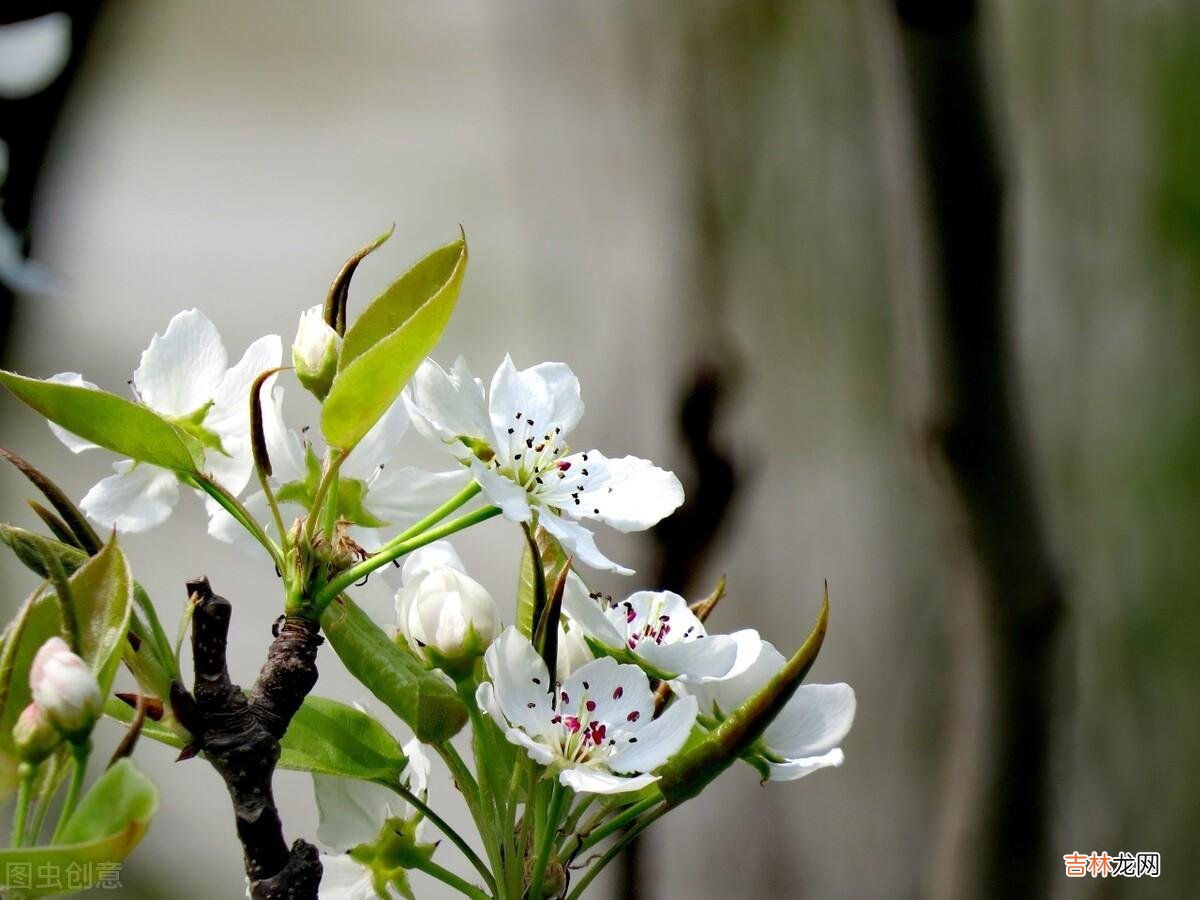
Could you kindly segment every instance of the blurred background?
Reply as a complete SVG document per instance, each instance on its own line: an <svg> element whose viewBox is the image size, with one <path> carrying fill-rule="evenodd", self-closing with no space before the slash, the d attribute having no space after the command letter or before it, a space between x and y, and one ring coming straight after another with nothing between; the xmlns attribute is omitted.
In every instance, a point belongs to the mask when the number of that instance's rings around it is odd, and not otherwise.
<svg viewBox="0 0 1200 900"><path fill-rule="evenodd" d="M300 310L319 301L344 258L395 221L397 234L355 276L352 312L422 253L467 231L472 257L457 313L437 354L486 374L510 351L519 365L563 359L579 374L588 410L578 441L674 467L695 501L679 527L648 535L599 534L601 546L640 572L597 582L612 592L667 582L699 598L726 572L730 596L712 620L718 631L751 624L788 649L807 634L828 579L832 628L811 679L852 683L860 704L842 768L763 787L744 765L653 830L637 857L641 898L738 897L1197 896L1200 880L1188 866L1200 834L1200 719L1192 708L1200 673L1200 10L1185 0L884 3L880 0L504 3L138 2L68 3L72 19L45 26L70 55L34 89L8 84L20 51L0 33L0 136L8 147L0 253L6 366L37 377L71 369L118 391L150 338L180 309L198 306L218 324L232 358L264 332L292 337ZM241 897L244 881L227 796L211 768L143 740L137 758L163 791L162 810L121 876L127 896L186 900ZM173 629L186 598L184 580L204 572L235 605L233 675L245 684L259 665L279 603L274 575L205 536L202 506L186 497L167 527L124 540L136 573ZM34 414L0 399L0 442L40 465L77 499L109 469L102 453L72 457ZM516 583L520 532L495 520L459 542L471 570L500 600ZM1160 851L1158 880L1064 878L1063 853ZM315 834L310 779L281 772L275 780L289 837ZM30 526L26 483L14 471L0 474L0 517ZM0 555L5 619L35 584L9 554ZM347 701L367 699L326 651L317 692ZM634 897L625 867L596 885L592 896ZM445 780L430 799L467 821ZM433 468L438 457L410 435L409 459ZM364 596L382 615L391 599L377 578ZM6 24L43 11L17 2L0 14ZM293 421L315 423L315 409L293 395ZM441 885L415 874L418 896L442 897Z"/></svg>

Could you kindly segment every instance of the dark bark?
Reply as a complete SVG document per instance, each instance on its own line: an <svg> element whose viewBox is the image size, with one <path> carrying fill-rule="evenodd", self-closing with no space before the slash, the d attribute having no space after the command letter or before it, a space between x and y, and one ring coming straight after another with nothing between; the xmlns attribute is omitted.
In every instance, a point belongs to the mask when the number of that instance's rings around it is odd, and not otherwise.
<svg viewBox="0 0 1200 900"><path fill-rule="evenodd" d="M1004 250L1004 175L989 118L979 10L973 0L902 0L896 3L910 96L897 100L913 118L896 126L909 134L918 187L909 207L896 216L894 227L908 231L923 213L926 225L916 249L924 269L907 288L897 277L900 327L912 344L901 348L910 371L922 373L909 384L908 409L922 456L933 468L952 579L953 667L946 784L931 866L930 892L937 897L1032 897L1044 894L1051 798L1049 779L1054 695L1051 672L1064 602L1060 580L1046 538L1015 394ZM902 194L911 171L898 175ZM897 232L898 245L909 235Z"/></svg>
<svg viewBox="0 0 1200 900"><path fill-rule="evenodd" d="M300 839L288 847L272 791L272 777L280 755L279 741L296 711L317 681L316 654L323 640L315 623L299 617L287 617L268 651L267 659L248 695L230 680L225 657L232 604L213 594L206 577L187 584L193 601L192 636L195 682L190 696L180 684L173 685L172 700L178 718L192 733L194 750L201 751L224 780L234 808L238 836L243 847L246 871L254 900L315 900L322 872L316 847Z"/></svg>

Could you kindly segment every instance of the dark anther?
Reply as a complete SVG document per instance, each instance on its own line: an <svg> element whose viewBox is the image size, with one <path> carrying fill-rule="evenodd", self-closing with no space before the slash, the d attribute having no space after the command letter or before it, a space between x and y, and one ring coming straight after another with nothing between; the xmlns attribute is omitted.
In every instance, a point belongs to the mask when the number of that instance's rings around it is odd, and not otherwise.
<svg viewBox="0 0 1200 900"><path fill-rule="evenodd" d="M360 582L356 582L354 586L358 587L366 585L370 577L370 573L367 573Z"/></svg>

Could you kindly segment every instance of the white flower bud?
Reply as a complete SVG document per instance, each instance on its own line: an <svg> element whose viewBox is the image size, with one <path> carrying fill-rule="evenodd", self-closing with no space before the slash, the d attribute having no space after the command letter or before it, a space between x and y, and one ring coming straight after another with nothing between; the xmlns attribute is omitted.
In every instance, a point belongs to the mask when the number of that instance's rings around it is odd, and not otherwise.
<svg viewBox="0 0 1200 900"><path fill-rule="evenodd" d="M584 637L584 633L582 627L573 627L569 630L564 630L560 624L559 628L557 658L557 680L564 683L575 670L595 658Z"/></svg>
<svg viewBox="0 0 1200 900"><path fill-rule="evenodd" d="M21 760L35 765L41 762L62 743L62 736L51 723L37 703L33 701L23 710L12 730L13 743Z"/></svg>
<svg viewBox="0 0 1200 900"><path fill-rule="evenodd" d="M500 630L498 606L484 587L461 571L447 566L421 574L397 593L397 610L400 629L415 651L433 664L443 666L471 662L486 650Z"/></svg>
<svg viewBox="0 0 1200 900"><path fill-rule="evenodd" d="M85 662L70 650L64 640L53 636L44 643L35 656L30 672L30 685L33 698L56 728L69 740L78 741L86 737L102 710L102 700L97 679Z"/></svg>
<svg viewBox="0 0 1200 900"><path fill-rule="evenodd" d="M292 356L297 377L303 386L321 400L325 398L336 374L342 339L324 319L323 306L319 304L302 313L296 337L292 347Z"/></svg>

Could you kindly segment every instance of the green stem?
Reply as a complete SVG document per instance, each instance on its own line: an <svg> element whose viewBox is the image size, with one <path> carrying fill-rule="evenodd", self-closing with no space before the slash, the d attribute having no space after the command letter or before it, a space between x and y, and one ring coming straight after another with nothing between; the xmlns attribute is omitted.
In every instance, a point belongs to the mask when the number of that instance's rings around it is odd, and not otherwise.
<svg viewBox="0 0 1200 900"><path fill-rule="evenodd" d="M588 871L567 896L567 900L579 900L583 892L608 863L615 859L627 845L670 808L664 804L649 816L637 822L634 826L624 833Z"/></svg>
<svg viewBox="0 0 1200 900"><path fill-rule="evenodd" d="M653 796L644 799L624 809L621 813L583 837L577 852L582 852L594 846L605 838L662 801L661 796Z"/></svg>
<svg viewBox="0 0 1200 900"><path fill-rule="evenodd" d="M445 762L459 790L462 794L482 839L493 871L503 872L497 844L495 839L492 819L481 805L480 791L477 782L459 753L449 740L435 746Z"/></svg>
<svg viewBox="0 0 1200 900"><path fill-rule="evenodd" d="M305 526L305 537L307 543L311 543L317 521L321 517L325 496L336 477L341 465L347 454L336 450L331 450L323 477L316 490Z"/></svg>
<svg viewBox="0 0 1200 900"><path fill-rule="evenodd" d="M491 900L488 894L468 882L451 871L428 859L416 865L415 868L435 878L456 889L463 894L476 900Z"/></svg>
<svg viewBox="0 0 1200 900"><path fill-rule="evenodd" d="M543 831L540 838L537 856L533 866L529 900L542 900L545 875L551 851L567 797L567 791L555 780L552 786L548 809L542 824Z"/></svg>
<svg viewBox="0 0 1200 900"><path fill-rule="evenodd" d="M25 839L26 822L31 798L33 785L36 775L36 766L26 762L21 762L18 767L19 777L19 784L16 811L13 826L11 846L18 849L24 845Z"/></svg>
<svg viewBox="0 0 1200 900"><path fill-rule="evenodd" d="M203 474L196 473L190 476L191 483L209 495L255 538L268 552L276 566L283 572L285 567L281 551L240 502L222 487Z"/></svg>
<svg viewBox="0 0 1200 900"><path fill-rule="evenodd" d="M407 801L412 806L418 810L444 834L463 854L481 876L490 890L495 891L495 882L486 865L464 839L430 807L415 794L401 784L389 782L388 786Z"/></svg>
<svg viewBox="0 0 1200 900"><path fill-rule="evenodd" d="M70 748L73 761L73 770L65 801L56 827L52 839L52 843L58 842L79 801L86 775L87 763L92 747L90 737L78 743L71 743Z"/></svg>
<svg viewBox="0 0 1200 900"><path fill-rule="evenodd" d="M565 850L569 840L574 836L577 844L581 842L579 838L575 833L580 820L584 814L598 798L601 795L588 793L580 796L574 808L569 814L563 825L562 830L565 836L561 848L560 846L561 855L566 856Z"/></svg>
<svg viewBox="0 0 1200 900"><path fill-rule="evenodd" d="M457 494L406 530L392 539L389 543L393 543L407 540L420 534L438 523L477 495L482 490L478 482L473 481Z"/></svg>
<svg viewBox="0 0 1200 900"><path fill-rule="evenodd" d="M281 513L274 492L270 486L268 477L257 465L255 469L261 487L269 505L279 538L279 543L282 548L287 542L287 535Z"/></svg>
<svg viewBox="0 0 1200 900"><path fill-rule="evenodd" d="M422 534L402 540L404 534L385 545L376 554L341 573L321 588L313 598L313 605L318 616L337 595L375 570L414 550L464 529L487 520L501 512L498 507L488 506L473 511Z"/></svg>

